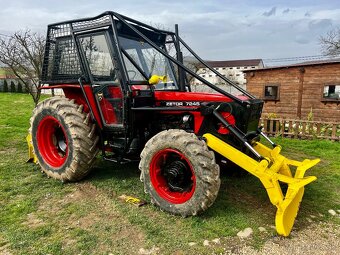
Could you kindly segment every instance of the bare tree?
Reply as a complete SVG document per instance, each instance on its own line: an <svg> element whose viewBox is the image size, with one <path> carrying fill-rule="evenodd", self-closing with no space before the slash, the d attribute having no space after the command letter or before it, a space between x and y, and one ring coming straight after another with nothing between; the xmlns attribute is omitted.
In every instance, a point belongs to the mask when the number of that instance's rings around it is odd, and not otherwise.
<svg viewBox="0 0 340 255"><path fill-rule="evenodd" d="M324 36L321 36L319 39L321 47L322 52L324 55L331 56L340 56L340 27L339 27L327 32L328 33Z"/></svg>
<svg viewBox="0 0 340 255"><path fill-rule="evenodd" d="M18 31L9 36L4 36L0 37L0 61L7 66L22 83L32 97L36 106L39 100L41 92L39 89L41 85L39 79L41 76L41 71L44 54L45 42L45 38L40 34L32 32L30 30Z"/></svg>

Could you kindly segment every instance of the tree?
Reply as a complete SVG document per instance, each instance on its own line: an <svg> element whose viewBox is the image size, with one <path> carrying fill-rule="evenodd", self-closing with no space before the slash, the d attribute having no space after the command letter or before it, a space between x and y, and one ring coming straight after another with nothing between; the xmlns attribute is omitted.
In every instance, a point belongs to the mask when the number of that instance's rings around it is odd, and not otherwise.
<svg viewBox="0 0 340 255"><path fill-rule="evenodd" d="M8 86L7 80L4 80L3 91L4 92L8 92L9 91Z"/></svg>
<svg viewBox="0 0 340 255"><path fill-rule="evenodd" d="M16 91L15 85L13 81L11 81L10 86L10 91L11 93L15 93Z"/></svg>
<svg viewBox="0 0 340 255"><path fill-rule="evenodd" d="M340 56L340 27L337 27L337 28L330 30L325 36L321 36L319 39L321 47L321 50L324 55L331 56Z"/></svg>
<svg viewBox="0 0 340 255"><path fill-rule="evenodd" d="M0 61L8 67L20 81L31 96L36 106L40 97L40 91L39 89L41 85L39 81L41 74L41 69L44 55L45 41L44 37L38 33L34 33L29 30L19 31L9 36L3 37L5 36L0 37Z"/></svg>

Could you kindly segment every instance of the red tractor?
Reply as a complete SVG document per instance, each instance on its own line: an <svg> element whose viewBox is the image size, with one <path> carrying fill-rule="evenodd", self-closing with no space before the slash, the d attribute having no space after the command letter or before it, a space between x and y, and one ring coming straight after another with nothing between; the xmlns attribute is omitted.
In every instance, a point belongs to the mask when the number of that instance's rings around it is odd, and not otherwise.
<svg viewBox="0 0 340 255"><path fill-rule="evenodd" d="M99 150L105 160L120 162L140 160L141 179L152 202L165 211L184 216L195 215L207 209L215 201L220 185L220 166L216 159L233 162L260 179L267 190L271 202L277 207L276 224L279 233L287 236L292 228L304 190L304 186L317 178L304 176L305 171L319 160L292 161L280 155L280 148L258 129L263 103L209 66L179 37L177 26L174 32L160 30L114 12L106 12L96 17L68 21L49 25L41 81L46 89L58 88L63 90L65 97L52 97L42 102L34 109L30 129L32 147L38 163L47 175L62 181L77 181L87 176ZM238 91L238 96L227 92L198 75L183 63L182 49L188 50L199 63ZM190 75L214 92L210 93L192 92L188 79ZM272 150L258 142L260 135L270 142ZM285 197L281 190L280 183L289 184ZM293 174L288 165L296 167Z"/></svg>

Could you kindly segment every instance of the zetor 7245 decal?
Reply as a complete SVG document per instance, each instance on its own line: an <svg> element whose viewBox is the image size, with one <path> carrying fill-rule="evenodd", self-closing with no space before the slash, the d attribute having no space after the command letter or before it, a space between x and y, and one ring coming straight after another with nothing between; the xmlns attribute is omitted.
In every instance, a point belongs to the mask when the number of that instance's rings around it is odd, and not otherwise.
<svg viewBox="0 0 340 255"><path fill-rule="evenodd" d="M168 107L177 106L200 106L200 102L194 102L178 101L171 101L167 102L161 102L161 105L164 106Z"/></svg>
<svg viewBox="0 0 340 255"><path fill-rule="evenodd" d="M276 226L278 234L288 236L293 226L306 185L317 178L312 176L305 177L306 170L317 164L319 160L305 160L301 162L288 159L280 154L281 147L272 142L258 127L264 101L256 98L209 66L179 37L177 24L174 32L161 30L114 12L106 12L95 17L62 22L49 25L41 80L44 89L63 89L64 97L51 97L40 103L33 111L29 137L30 155L47 175L62 181L78 181L88 174L99 151L105 160L120 162L138 160L145 191L149 194L152 203L169 213L186 216L199 214L210 207L216 198L220 187L220 171L228 171L221 162L232 162L259 178L266 190L272 204L277 207ZM232 95L198 75L183 62L183 48L191 54L195 62L208 69L237 92ZM194 92L189 80L196 79L207 92ZM259 142L260 137L267 140L272 148L268 148ZM284 193L281 189L281 183L288 185Z"/></svg>

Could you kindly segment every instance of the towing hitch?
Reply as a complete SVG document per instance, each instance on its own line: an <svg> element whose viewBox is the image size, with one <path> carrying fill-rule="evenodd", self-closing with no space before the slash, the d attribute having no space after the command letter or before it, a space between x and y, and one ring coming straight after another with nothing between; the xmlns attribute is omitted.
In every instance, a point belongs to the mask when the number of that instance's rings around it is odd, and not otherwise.
<svg viewBox="0 0 340 255"><path fill-rule="evenodd" d="M316 159L312 160L306 159L302 162L288 159L280 154L281 147L276 144L273 150L258 142L255 142L252 147L263 158L257 161L218 138L211 134L204 134L203 136L206 140L208 147L225 157L253 175L259 178L266 190L272 204L277 207L275 222L277 233L283 236L289 236L295 221L304 192L304 187L317 179L315 176L304 176L306 171L318 163L321 159ZM281 188L280 183L284 183L288 185L287 191L284 196ZM293 176L290 166L297 167Z"/></svg>

